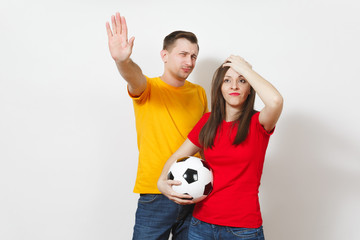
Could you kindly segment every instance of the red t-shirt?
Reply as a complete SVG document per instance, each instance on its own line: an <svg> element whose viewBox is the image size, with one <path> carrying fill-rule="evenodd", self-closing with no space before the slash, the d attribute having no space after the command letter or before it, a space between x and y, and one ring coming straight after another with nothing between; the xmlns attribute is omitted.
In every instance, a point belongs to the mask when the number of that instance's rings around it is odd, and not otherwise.
<svg viewBox="0 0 360 240"><path fill-rule="evenodd" d="M216 137L212 148L204 149L204 155L206 160L213 170L214 180L212 193L206 199L196 204L193 214L194 217L202 221L212 224L235 227L254 228L259 228L262 224L262 220L258 196L258 191L260 183L265 155L269 139L273 131L269 133L263 128L259 122L259 113L255 113L252 117L249 128L249 132L246 140L237 146L232 144L237 131L237 125L232 128L233 122L222 121L221 130ZM188 139L197 146L202 148L198 139L200 131L210 116L210 113L206 113L199 121L188 135Z"/></svg>

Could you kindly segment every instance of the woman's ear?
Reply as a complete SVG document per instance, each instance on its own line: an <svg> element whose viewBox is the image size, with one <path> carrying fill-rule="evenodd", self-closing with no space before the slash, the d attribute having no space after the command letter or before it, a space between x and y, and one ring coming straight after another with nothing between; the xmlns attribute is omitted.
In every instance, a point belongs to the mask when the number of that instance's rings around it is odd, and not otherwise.
<svg viewBox="0 0 360 240"><path fill-rule="evenodd" d="M256 92L251 90L253 89L250 87L248 94L249 97L253 91L254 93Z"/></svg>

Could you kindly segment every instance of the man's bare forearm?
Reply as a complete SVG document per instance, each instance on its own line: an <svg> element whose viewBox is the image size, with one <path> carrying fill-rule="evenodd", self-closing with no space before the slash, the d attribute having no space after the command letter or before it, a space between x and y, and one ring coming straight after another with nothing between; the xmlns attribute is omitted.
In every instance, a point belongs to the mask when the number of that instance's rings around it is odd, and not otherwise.
<svg viewBox="0 0 360 240"><path fill-rule="evenodd" d="M141 68L134 62L129 58L129 59L120 62L120 61L116 62L116 65L121 75L128 83L130 93L134 95L139 95L145 90L146 86L146 78L143 74Z"/></svg>

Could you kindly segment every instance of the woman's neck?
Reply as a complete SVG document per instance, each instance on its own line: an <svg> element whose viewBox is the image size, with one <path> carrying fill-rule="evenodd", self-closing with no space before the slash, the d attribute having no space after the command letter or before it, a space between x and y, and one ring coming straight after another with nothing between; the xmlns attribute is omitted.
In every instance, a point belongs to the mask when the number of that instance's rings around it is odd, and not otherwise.
<svg viewBox="0 0 360 240"><path fill-rule="evenodd" d="M236 120L236 118L237 120L241 111L240 109L231 107L232 106L227 106L226 109L226 116L225 121L227 122L231 122Z"/></svg>

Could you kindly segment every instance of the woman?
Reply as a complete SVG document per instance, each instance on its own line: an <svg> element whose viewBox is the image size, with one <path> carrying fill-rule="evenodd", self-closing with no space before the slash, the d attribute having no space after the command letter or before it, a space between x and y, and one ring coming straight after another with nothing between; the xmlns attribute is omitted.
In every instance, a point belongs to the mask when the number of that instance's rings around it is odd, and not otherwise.
<svg viewBox="0 0 360 240"><path fill-rule="evenodd" d="M240 57L231 55L223 65L218 68L214 75L211 92L211 106L212 112L204 115L189 134L182 146L171 156L165 165L158 182L158 189L171 200L179 204L192 204L193 202L188 195L175 193L170 186L181 184L177 181L166 180L166 176L172 163L182 157L192 155L203 149L205 159L212 168L214 177L213 191L207 198L195 205L189 233L189 239L218 239L221 235L221 239L233 239L237 237L242 237L248 239L264 239L262 225L262 220L258 197L258 193L265 155L269 139L281 114L283 103L283 99L279 92L272 85L253 70L250 64ZM254 110L255 93L257 93L264 104L263 109L259 112Z"/></svg>

